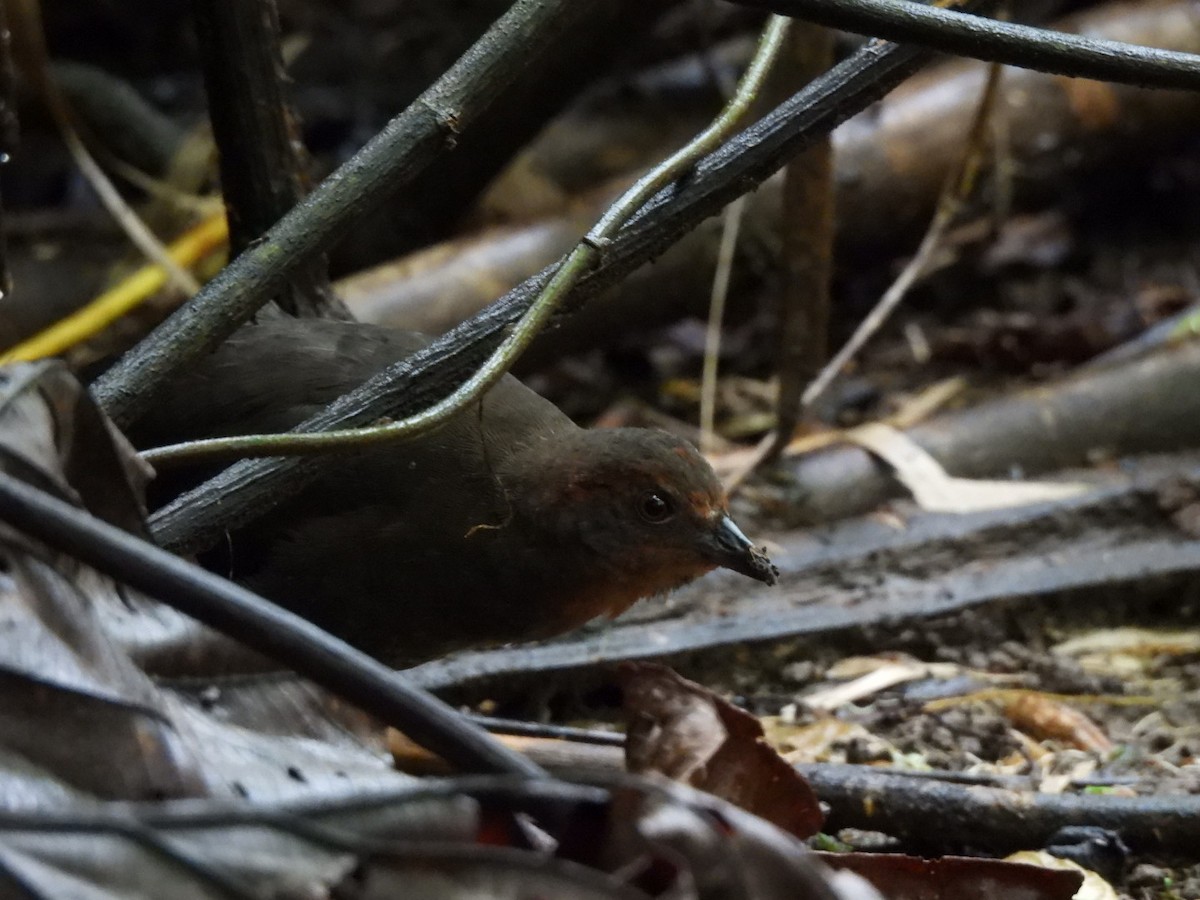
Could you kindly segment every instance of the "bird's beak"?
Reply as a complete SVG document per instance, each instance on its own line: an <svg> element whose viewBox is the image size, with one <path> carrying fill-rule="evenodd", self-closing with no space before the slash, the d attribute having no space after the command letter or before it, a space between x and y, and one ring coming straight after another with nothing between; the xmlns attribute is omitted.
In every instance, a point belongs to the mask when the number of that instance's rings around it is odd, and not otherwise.
<svg viewBox="0 0 1200 900"><path fill-rule="evenodd" d="M757 548L752 543L728 515L721 515L706 542L709 558L719 565L771 585L776 583L778 571L765 554Z"/></svg>

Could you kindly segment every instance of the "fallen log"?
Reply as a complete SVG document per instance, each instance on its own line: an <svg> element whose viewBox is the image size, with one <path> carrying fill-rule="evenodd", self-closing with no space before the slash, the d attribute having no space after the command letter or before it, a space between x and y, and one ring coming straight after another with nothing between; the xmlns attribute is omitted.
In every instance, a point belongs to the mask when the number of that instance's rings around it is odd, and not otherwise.
<svg viewBox="0 0 1200 900"><path fill-rule="evenodd" d="M953 476L974 478L1018 473L1027 475L1141 453L1166 452L1200 446L1200 391L1195 390L1200 373L1200 344L1182 345L1127 364L1083 372L1062 382L1019 393L937 418L906 432ZM791 526L829 521L865 512L903 491L884 465L862 448L839 445L781 461L778 467L782 489L781 518Z"/></svg>
<svg viewBox="0 0 1200 900"><path fill-rule="evenodd" d="M1194 859L1200 824L1200 797L1183 794L1129 797L1093 794L1047 794L975 785L954 784L932 778L910 777L905 774L873 771L867 766L817 764L797 766L830 809L826 829L854 828L883 831L902 839L906 848L938 853L964 844L998 853L1040 846L1064 826L1084 824L1117 832L1133 850L1182 853Z"/></svg>

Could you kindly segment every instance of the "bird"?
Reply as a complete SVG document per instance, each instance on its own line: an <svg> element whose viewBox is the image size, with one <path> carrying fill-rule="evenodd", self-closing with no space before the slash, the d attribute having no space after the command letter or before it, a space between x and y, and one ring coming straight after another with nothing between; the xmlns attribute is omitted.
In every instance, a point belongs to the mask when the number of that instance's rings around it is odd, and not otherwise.
<svg viewBox="0 0 1200 900"><path fill-rule="evenodd" d="M691 444L663 430L644 428L586 429L509 374L483 397L433 433L367 450L346 452L315 481L252 523L236 530L201 562L393 666L411 665L464 649L544 639L570 631L598 617L615 617L642 599L665 593L721 566L770 585L778 571L730 518L722 485L707 462ZM286 431L389 365L404 359L429 342L423 335L357 322L279 317L244 326L202 361L177 376L134 437L139 446L219 435Z"/></svg>

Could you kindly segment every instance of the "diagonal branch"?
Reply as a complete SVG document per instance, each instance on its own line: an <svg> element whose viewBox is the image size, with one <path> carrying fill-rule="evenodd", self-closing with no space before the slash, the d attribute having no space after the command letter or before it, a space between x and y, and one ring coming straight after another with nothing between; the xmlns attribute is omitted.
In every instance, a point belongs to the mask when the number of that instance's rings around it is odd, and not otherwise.
<svg viewBox="0 0 1200 900"><path fill-rule="evenodd" d="M905 0L731 0L737 4L759 8L829 26L889 40L916 43L948 53L1063 75L1159 88L1200 89L1200 56L1054 31L991 19Z"/></svg>
<svg viewBox="0 0 1200 900"><path fill-rule="evenodd" d="M350 223L383 203L392 192L415 179L454 145L459 135L474 125L485 111L525 69L534 68L571 27L605 4L600 0L518 0L450 70L271 229L263 241L247 249L187 304L182 307L95 383L94 392L116 424L128 427L150 404L167 377L205 354L268 301L296 268L336 242Z"/></svg>
<svg viewBox="0 0 1200 900"><path fill-rule="evenodd" d="M142 458L154 465L213 456L266 457L280 455L314 455L337 449L359 449L370 445L410 439L445 424L490 390L529 346L577 282L600 257L609 242L648 199L687 174L698 159L720 146L740 125L758 95L785 40L791 19L772 15L761 36L758 50L731 100L709 127L641 178L618 199L567 256L534 301L511 329L499 347L463 384L431 406L398 421L344 430L245 435L192 441L142 452Z"/></svg>

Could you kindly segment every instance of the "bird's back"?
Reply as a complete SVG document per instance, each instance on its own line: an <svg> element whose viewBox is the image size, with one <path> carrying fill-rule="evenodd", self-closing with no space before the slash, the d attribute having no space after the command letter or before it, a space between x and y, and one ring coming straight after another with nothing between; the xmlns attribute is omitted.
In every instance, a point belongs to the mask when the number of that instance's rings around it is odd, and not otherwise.
<svg viewBox="0 0 1200 900"><path fill-rule="evenodd" d="M138 442L144 445L239 433L287 431L344 394L358 386L388 366L403 361L427 345L430 339L422 335L359 323L324 320L280 318L244 327L190 370L177 376L167 392L173 402L158 405L137 428ZM569 420L553 405L510 376L505 376L489 395L484 407L483 428L511 434L571 427ZM464 417L454 425L463 432L477 430L479 415L476 410L474 426Z"/></svg>

